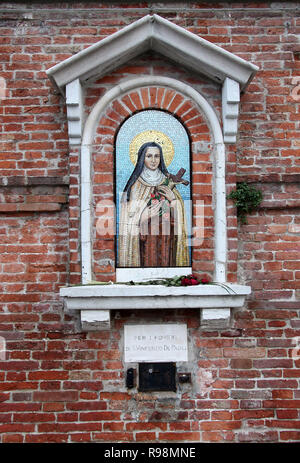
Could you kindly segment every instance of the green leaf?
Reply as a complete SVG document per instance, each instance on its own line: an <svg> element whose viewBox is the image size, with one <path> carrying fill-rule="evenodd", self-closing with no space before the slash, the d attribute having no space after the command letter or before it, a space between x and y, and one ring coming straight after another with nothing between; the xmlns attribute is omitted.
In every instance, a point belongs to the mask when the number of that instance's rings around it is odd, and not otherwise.
<svg viewBox="0 0 300 463"><path fill-rule="evenodd" d="M247 223L246 215L252 212L257 209L263 198L262 192L254 187L249 185L245 182L237 183L236 189L231 191L227 198L233 201L237 209L237 215L241 223Z"/></svg>

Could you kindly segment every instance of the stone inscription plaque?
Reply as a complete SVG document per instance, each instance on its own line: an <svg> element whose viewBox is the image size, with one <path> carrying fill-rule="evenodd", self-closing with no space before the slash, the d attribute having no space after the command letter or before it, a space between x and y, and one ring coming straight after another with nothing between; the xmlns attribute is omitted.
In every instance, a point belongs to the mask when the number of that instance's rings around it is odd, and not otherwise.
<svg viewBox="0 0 300 463"><path fill-rule="evenodd" d="M124 348L125 362L171 362L188 361L187 332L187 328L186 324L152 324L148 325L124 325Z"/></svg>

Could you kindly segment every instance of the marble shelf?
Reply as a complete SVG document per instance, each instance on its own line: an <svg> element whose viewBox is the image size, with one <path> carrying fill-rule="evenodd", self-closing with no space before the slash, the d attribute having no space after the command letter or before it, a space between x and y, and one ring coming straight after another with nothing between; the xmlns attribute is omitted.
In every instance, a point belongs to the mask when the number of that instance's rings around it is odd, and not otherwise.
<svg viewBox="0 0 300 463"><path fill-rule="evenodd" d="M182 287L178 287L158 285L139 285L111 284L103 285L91 284L76 286L64 287L60 289L60 294L64 299L65 310L69 312L80 311L83 331L110 329L110 310L148 310L159 309L163 310L178 309L197 309L201 311L201 326L222 328L229 325L231 309L244 306L245 299L251 292L251 288L247 286L227 283L220 283Z"/></svg>

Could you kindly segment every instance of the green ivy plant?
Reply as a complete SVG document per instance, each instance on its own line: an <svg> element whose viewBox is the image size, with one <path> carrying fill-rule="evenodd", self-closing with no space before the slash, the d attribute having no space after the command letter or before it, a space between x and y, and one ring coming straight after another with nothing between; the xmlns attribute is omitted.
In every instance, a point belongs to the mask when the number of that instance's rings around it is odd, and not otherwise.
<svg viewBox="0 0 300 463"><path fill-rule="evenodd" d="M263 198L263 195L261 191L252 186L250 186L245 182L237 183L236 189L231 191L227 198L233 201L237 209L237 216L241 223L247 223L246 215L252 212L257 209Z"/></svg>

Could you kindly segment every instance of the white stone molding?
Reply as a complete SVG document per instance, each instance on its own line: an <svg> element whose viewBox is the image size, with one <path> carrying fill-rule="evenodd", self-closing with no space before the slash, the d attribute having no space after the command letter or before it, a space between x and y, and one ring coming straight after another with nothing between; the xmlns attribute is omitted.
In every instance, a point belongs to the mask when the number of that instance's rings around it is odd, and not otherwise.
<svg viewBox="0 0 300 463"><path fill-rule="evenodd" d="M225 166L225 147L224 143L216 143L214 147L213 178L214 217L214 242L215 246L214 253L214 278L216 282L226 282L227 258L227 227L226 204Z"/></svg>
<svg viewBox="0 0 300 463"><path fill-rule="evenodd" d="M249 286L233 284L220 285L212 284L189 287L168 287L160 285L138 285L110 284L102 285L87 285L62 288L59 293L64 298L65 310L69 312L80 311L83 330L109 329L109 311L114 310L139 310L160 309L164 311L171 309L201 309L201 321L205 327L227 327L230 319L230 308L242 307L246 297L251 291Z"/></svg>
<svg viewBox="0 0 300 463"><path fill-rule="evenodd" d="M82 130L83 124L83 90L79 79L78 78L71 82L66 85L66 96L67 118L68 122L69 144L72 145L77 145L81 143Z"/></svg>
<svg viewBox="0 0 300 463"><path fill-rule="evenodd" d="M101 330L110 329L110 310L80 310L81 322L81 327L83 331L97 331Z"/></svg>
<svg viewBox="0 0 300 463"><path fill-rule="evenodd" d="M230 308L215 308L209 307L211 308L206 308L202 309L201 314L201 326L204 328L210 328L214 329L218 328L225 328L230 326L231 310Z"/></svg>
<svg viewBox="0 0 300 463"><path fill-rule="evenodd" d="M223 82L222 91L222 113L223 125L224 143L235 143L238 129L239 101L240 103L240 87L238 82L227 77Z"/></svg>
<svg viewBox="0 0 300 463"><path fill-rule="evenodd" d="M153 50L175 61L177 65L182 65L215 81L222 84L227 77L239 83L243 92L257 71L258 67L212 43L153 13L140 19L49 69L47 75L63 94L65 85L79 78L83 82L96 77L101 78L140 54L149 50Z"/></svg>
<svg viewBox="0 0 300 463"><path fill-rule="evenodd" d="M204 97L192 87L178 80L162 76L141 76L120 83L104 95L96 104L86 120L82 138L81 159L81 235L82 267L82 282L86 284L92 280L92 222L91 215L92 211L91 196L91 152L98 122L101 116L113 100L130 91L147 86L164 86L178 91L194 101L206 119L211 131L214 143L215 165L214 185L215 207L215 269L214 280L218 282L226 282L227 240L226 211L225 176L225 147L223 141L222 131L216 113Z"/></svg>
<svg viewBox="0 0 300 463"><path fill-rule="evenodd" d="M66 92L67 104L70 99L70 109L68 113L70 144L78 144L81 138L76 135L81 131L82 123L82 112L78 106L78 101L81 101L79 86L97 77L98 79L106 75L138 55L149 50L153 50L189 69L206 76L210 79L222 85L222 105L224 136L224 143L234 143L236 139L239 104L239 92L245 90L259 68L255 65L243 59L163 18L155 14L146 16L140 19L45 71L49 78L62 94Z"/></svg>

